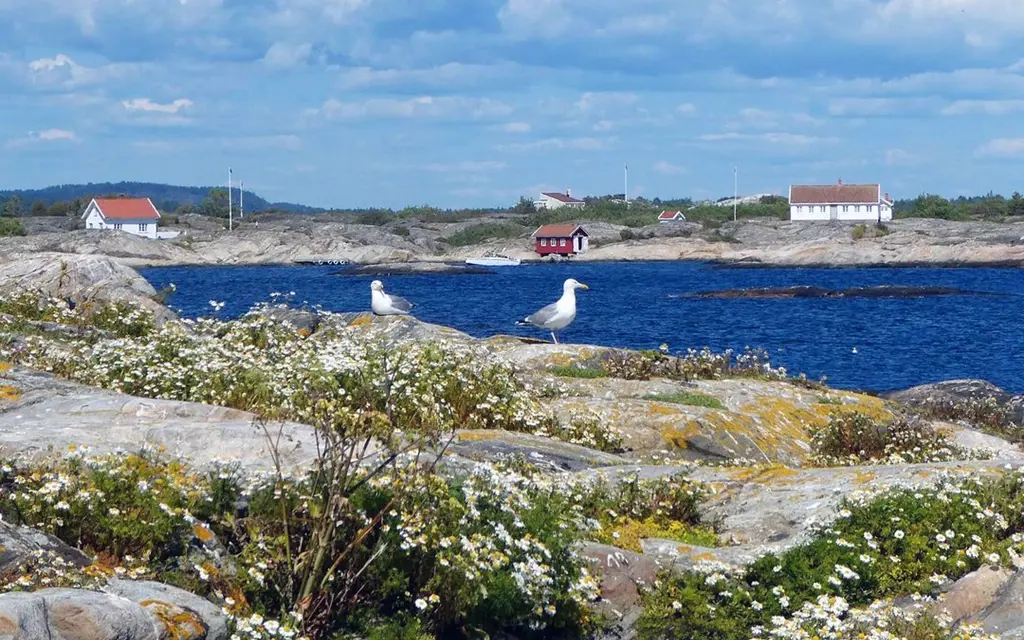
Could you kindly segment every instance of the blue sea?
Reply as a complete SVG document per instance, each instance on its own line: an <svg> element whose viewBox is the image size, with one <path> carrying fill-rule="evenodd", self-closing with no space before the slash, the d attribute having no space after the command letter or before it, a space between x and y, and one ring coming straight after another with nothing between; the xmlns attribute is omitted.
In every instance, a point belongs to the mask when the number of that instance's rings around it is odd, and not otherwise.
<svg viewBox="0 0 1024 640"><path fill-rule="evenodd" d="M447 325L481 338L499 333L549 338L544 331L515 326L514 322L560 297L563 281L570 276L591 286L589 291L578 291L578 319L558 336L561 341L638 348L655 348L666 342L673 351L709 346L714 349L759 347L769 351L773 363L841 388L884 391L955 378L982 378L1015 393L1024 393L1024 271L1018 269L884 268L817 269L801 268L745 269L690 262L538 264L496 269L487 275L421 275L381 277L386 290L415 302L414 315L424 321ZM236 317L275 292L294 293L293 302L314 304L331 311L369 311L371 277L338 275L339 268L329 266L153 267L140 271L158 290L173 282L177 289L168 302L184 316L212 315L210 299L226 303L219 317ZM727 289L814 285L832 289L883 285L951 287L975 293L937 297L906 298L758 299L717 299L677 298L679 294Z"/></svg>

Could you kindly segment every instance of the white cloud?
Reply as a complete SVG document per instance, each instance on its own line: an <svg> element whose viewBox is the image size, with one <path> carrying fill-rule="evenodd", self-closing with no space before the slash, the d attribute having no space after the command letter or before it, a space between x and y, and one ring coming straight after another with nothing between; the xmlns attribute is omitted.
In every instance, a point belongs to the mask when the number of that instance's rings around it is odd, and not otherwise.
<svg viewBox="0 0 1024 640"><path fill-rule="evenodd" d="M509 122L502 126L502 130L508 133L516 133L518 134L529 133L532 129L531 125L526 122Z"/></svg>
<svg viewBox="0 0 1024 640"><path fill-rule="evenodd" d="M184 98L177 99L170 103L163 104L155 102L147 98L136 98L134 99L122 101L122 105L128 112L141 112L167 114L176 114L180 111L191 108L194 104L191 100Z"/></svg>
<svg viewBox="0 0 1024 640"><path fill-rule="evenodd" d="M691 103L682 103L676 107L675 112L678 114L686 116L691 116L696 115L697 109L695 105Z"/></svg>
<svg viewBox="0 0 1024 640"><path fill-rule="evenodd" d="M678 175L687 173L687 169L682 166L672 164L666 161L659 161L654 163L653 170L658 173L665 175Z"/></svg>
<svg viewBox="0 0 1024 640"><path fill-rule="evenodd" d="M60 86L66 88L98 84L111 79L128 76L145 68L145 65L124 63L114 64L93 68L87 67L77 63L70 57L64 54L58 54L54 57L37 59L28 63L29 77L36 84Z"/></svg>
<svg viewBox="0 0 1024 640"><path fill-rule="evenodd" d="M585 92L575 104L575 108L583 113L606 113L613 110L620 110L624 108L632 107L639 102L639 97L636 93L628 92Z"/></svg>
<svg viewBox="0 0 1024 640"><path fill-rule="evenodd" d="M573 27L574 18L561 0L507 0L497 14L504 30L515 37L530 38L559 36Z"/></svg>
<svg viewBox="0 0 1024 640"><path fill-rule="evenodd" d="M931 111L937 103L935 99L922 98L840 98L829 101L828 111L830 115L845 117L862 117L891 116L924 111Z"/></svg>
<svg viewBox="0 0 1024 640"><path fill-rule="evenodd" d="M910 166L916 164L919 160L918 156L899 148L893 148L887 150L884 157L884 164L887 166Z"/></svg>
<svg viewBox="0 0 1024 640"><path fill-rule="evenodd" d="M498 100L487 98L476 98L453 96L421 96L409 99L373 98L357 102L343 102L332 98L328 100L319 108L306 110L306 115L328 119L401 118L441 118L464 117L480 119L506 117L513 112L512 107Z"/></svg>
<svg viewBox="0 0 1024 640"><path fill-rule="evenodd" d="M271 69L280 70L292 68L298 66L307 62L312 52L312 43L291 44L280 42L275 42L266 52L261 61L265 66Z"/></svg>
<svg viewBox="0 0 1024 640"><path fill-rule="evenodd" d="M1024 110L1024 100L1018 99L1008 100L958 100L943 108L941 114L949 116L957 116L974 114L993 115L1005 115Z"/></svg>
<svg viewBox="0 0 1024 640"><path fill-rule="evenodd" d="M55 128L51 128L38 132L31 131L25 136L8 141L7 148L17 148L37 144L65 142L79 143L81 140L73 131Z"/></svg>
<svg viewBox="0 0 1024 640"><path fill-rule="evenodd" d="M976 149L976 155L983 157L1016 158L1024 157L1024 138L1001 138L991 140Z"/></svg>

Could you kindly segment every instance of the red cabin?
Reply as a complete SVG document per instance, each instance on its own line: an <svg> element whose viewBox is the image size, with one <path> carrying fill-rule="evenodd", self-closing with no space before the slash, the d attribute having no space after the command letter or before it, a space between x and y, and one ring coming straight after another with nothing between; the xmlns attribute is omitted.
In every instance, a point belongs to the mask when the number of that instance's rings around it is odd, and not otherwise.
<svg viewBox="0 0 1024 640"><path fill-rule="evenodd" d="M589 236L582 226L573 224L554 224L541 226L534 232L535 246L536 252L541 255L560 255L569 256L584 253L589 247Z"/></svg>

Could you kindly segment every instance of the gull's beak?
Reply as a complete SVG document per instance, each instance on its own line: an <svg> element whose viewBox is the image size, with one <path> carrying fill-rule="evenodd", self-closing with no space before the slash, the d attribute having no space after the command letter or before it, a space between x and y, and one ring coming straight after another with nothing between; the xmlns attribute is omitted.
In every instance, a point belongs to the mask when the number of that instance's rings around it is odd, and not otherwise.
<svg viewBox="0 0 1024 640"><path fill-rule="evenodd" d="M585 284L582 283L578 283L578 287L585 290L589 290L589 286Z"/></svg>

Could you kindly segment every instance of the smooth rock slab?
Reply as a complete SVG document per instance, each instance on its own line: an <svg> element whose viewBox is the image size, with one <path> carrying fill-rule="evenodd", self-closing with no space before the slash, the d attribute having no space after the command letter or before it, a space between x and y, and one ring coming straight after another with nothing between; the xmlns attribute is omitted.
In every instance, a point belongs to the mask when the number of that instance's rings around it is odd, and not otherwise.
<svg viewBox="0 0 1024 640"><path fill-rule="evenodd" d="M226 640L229 636L226 619L216 606L192 594L170 586L151 582L131 583L114 579L108 587L108 593L75 589L46 589L30 593L20 592L0 595L0 640Z"/></svg>
<svg viewBox="0 0 1024 640"><path fill-rule="evenodd" d="M96 452L135 451L146 445L165 447L172 454L187 458L201 465L215 460L238 461L253 470L270 470L271 464L266 437L255 427L255 415L242 411L198 403L138 398L60 380L48 374L17 367L0 373L0 382L19 391L14 402L0 401L0 457L17 454L42 456L65 451L72 446L88 446ZM316 455L312 427L286 422L281 446L286 464L294 470L304 466ZM275 433L279 423L270 424Z"/></svg>

